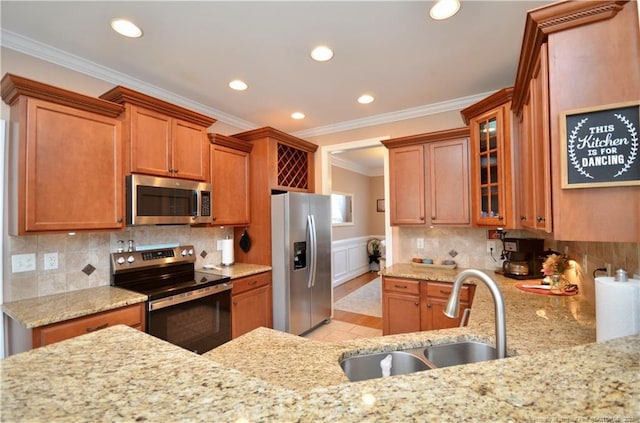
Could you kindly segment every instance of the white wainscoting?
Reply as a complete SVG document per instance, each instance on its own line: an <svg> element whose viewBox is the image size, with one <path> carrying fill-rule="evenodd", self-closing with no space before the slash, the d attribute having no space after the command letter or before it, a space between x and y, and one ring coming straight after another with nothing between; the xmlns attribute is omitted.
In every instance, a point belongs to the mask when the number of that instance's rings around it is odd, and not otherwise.
<svg viewBox="0 0 640 423"><path fill-rule="evenodd" d="M332 285L337 286L353 278L368 272L369 270L369 261L367 249L367 243L371 238L384 239L383 237L375 236L368 236L366 237L361 237L345 239L332 242L332 262L333 266Z"/></svg>

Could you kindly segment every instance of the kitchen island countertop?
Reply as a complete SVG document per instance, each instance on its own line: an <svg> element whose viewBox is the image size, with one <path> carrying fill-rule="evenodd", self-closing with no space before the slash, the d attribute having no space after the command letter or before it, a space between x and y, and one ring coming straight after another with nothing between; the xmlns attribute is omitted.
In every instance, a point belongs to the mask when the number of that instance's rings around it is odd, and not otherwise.
<svg viewBox="0 0 640 423"><path fill-rule="evenodd" d="M256 329L202 356L197 355L124 326L117 326L7 358L0 363L1 378L2 421L148 420L153 421L403 421L419 419L425 421L520 421L587 418L604 418L631 421L640 419L640 335L622 338L603 343L594 343L593 321L587 321L588 309L575 297L554 297L522 292L513 287L514 282L497 277L507 305L508 347L515 357L354 383L348 383L338 364L341 357L368 352L388 351L395 348L435 344L465 339L493 340L493 305L484 284L478 284L469 327L364 339L328 344L263 328ZM513 325L523 325L519 331Z"/></svg>

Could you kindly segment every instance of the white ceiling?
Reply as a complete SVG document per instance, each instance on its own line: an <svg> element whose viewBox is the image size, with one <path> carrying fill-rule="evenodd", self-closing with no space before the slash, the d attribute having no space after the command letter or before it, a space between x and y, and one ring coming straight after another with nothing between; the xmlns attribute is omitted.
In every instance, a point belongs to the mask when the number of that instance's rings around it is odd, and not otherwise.
<svg viewBox="0 0 640 423"><path fill-rule="evenodd" d="M526 11L550 2L462 0L461 11L451 20L438 22L428 18L431 1L230 1L172 1L42 2L1 0L0 7L3 46L51 61L197 110L243 130L269 126L303 137L416 116L433 110L463 107L491 92L513 84L522 40ZM113 32L108 23L117 16L131 19L143 29L145 35L139 39L127 39ZM308 58L311 47L324 43L334 49L335 57L327 63L317 63ZM226 86L234 78L242 79L250 85L246 92L234 92ZM370 93L377 99L371 105L359 105L356 100L362 93ZM296 122L289 117L293 111L303 111L307 118Z"/></svg>

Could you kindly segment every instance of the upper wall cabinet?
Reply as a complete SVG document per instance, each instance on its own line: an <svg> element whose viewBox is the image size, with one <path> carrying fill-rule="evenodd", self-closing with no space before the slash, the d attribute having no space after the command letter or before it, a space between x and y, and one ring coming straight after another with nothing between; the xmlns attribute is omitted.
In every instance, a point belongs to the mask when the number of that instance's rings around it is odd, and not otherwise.
<svg viewBox="0 0 640 423"><path fill-rule="evenodd" d="M637 2L617 1L563 2L535 9L527 14L522 49L513 96L513 112L523 120L535 136L528 138L535 148L544 149L546 136L549 140L550 170L550 180L554 239L559 240L588 241L640 242L640 186L623 186L563 188L562 184L563 174L571 165L562 150L564 134L561 129L562 114L571 111L637 101L640 90L640 44ZM548 99L536 93L543 92L546 84ZM605 131L602 135L604 140L610 135ZM525 116L530 116L531 122L526 123ZM594 154L604 154L598 149ZM639 166L640 162L635 161L634 166Z"/></svg>
<svg viewBox="0 0 640 423"><path fill-rule="evenodd" d="M208 182L209 174L209 143L206 129L217 120L151 97L124 87L118 86L103 94L101 98L125 105L125 113L123 118L125 149L129 153L125 155L125 172L189 179Z"/></svg>
<svg viewBox="0 0 640 423"><path fill-rule="evenodd" d="M250 166L250 153L253 147L250 143L219 134L208 134L211 143L210 150L211 178L213 201L213 224L217 226L228 225L247 225L250 221L250 192L249 188Z"/></svg>
<svg viewBox="0 0 640 423"><path fill-rule="evenodd" d="M469 226L469 158L468 154L469 132L468 127L450 130L386 140L382 142L389 150L390 220L392 225L429 226Z"/></svg>
<svg viewBox="0 0 640 423"><path fill-rule="evenodd" d="M477 103L461 111L464 121L469 124L470 134L472 221L474 225L483 226L493 226L509 228L516 227L513 193L513 171L511 137L511 98L513 91L512 87L499 91Z"/></svg>
<svg viewBox="0 0 640 423"><path fill-rule="evenodd" d="M121 125L117 118L124 110L120 105L82 95L6 73L1 82L2 99L11 107L8 156L9 206L9 234L14 235L62 231L123 229L124 222Z"/></svg>

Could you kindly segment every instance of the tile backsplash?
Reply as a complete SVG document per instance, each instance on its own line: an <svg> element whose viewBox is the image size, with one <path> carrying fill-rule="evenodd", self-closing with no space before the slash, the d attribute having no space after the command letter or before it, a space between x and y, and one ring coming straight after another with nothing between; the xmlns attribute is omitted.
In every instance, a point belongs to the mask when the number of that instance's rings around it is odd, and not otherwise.
<svg viewBox="0 0 640 423"><path fill-rule="evenodd" d="M218 240L233 236L233 228L206 228L182 226L140 226L121 232L81 233L74 235L63 234L49 235L39 235L16 237L8 236L5 250L6 258L4 281L3 301L5 302L66 292L110 284L110 253L116 251L119 245L118 241L123 239L125 248L129 239L135 240L135 246L153 245L176 242L182 245L191 244L195 246L197 268L205 264L221 264L221 252L216 249ZM12 273L11 255L36 253L36 271ZM44 270L44 256L48 253L58 253L58 269ZM86 273L91 267L96 269Z"/></svg>

